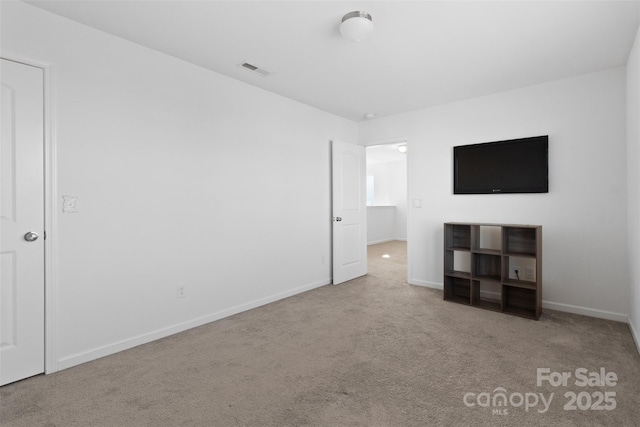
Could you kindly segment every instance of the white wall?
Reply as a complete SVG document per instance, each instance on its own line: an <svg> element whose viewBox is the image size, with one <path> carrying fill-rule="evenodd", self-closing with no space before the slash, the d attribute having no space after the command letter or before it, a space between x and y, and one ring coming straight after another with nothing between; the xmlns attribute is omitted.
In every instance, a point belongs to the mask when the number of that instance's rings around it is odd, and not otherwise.
<svg viewBox="0 0 640 427"><path fill-rule="evenodd" d="M380 163L372 164L367 161L366 172L367 176L374 176L374 195L373 206L388 206L393 205L393 195L392 174L391 176L392 171L389 163Z"/></svg>
<svg viewBox="0 0 640 427"><path fill-rule="evenodd" d="M629 258L631 291L630 306L630 324L637 345L640 351L640 172L640 43L640 30L639 28L627 65L627 170L628 192L628 222Z"/></svg>
<svg viewBox="0 0 640 427"><path fill-rule="evenodd" d="M393 240L407 240L407 166L406 157L401 161L396 160L385 162L367 163L367 176L374 176L374 204L377 208L368 207L368 243L370 244ZM379 206L394 206L393 210L379 208Z"/></svg>
<svg viewBox="0 0 640 427"><path fill-rule="evenodd" d="M57 241L57 361L60 369L330 282L330 138L357 141L357 126L351 122L95 30L19 2L2 2L2 53L54 65L57 160L57 212L61 210L61 195L78 195L79 214L58 214ZM178 283L186 283L186 298L176 299Z"/></svg>
<svg viewBox="0 0 640 427"><path fill-rule="evenodd" d="M389 164L391 184L392 189L391 196L391 204L396 205L396 212L394 224L394 240L407 240L407 164L406 159L402 162L396 162Z"/></svg>
<svg viewBox="0 0 640 427"><path fill-rule="evenodd" d="M396 206L367 206L367 241L368 245L386 242L395 240Z"/></svg>
<svg viewBox="0 0 640 427"><path fill-rule="evenodd" d="M625 320L628 307L627 210L625 122L625 68L616 68L604 71L413 112L365 122L360 125L360 141L385 140L401 135L406 136L410 144L409 169L409 206L413 199L422 199L423 207L409 210L409 267L411 284L442 287L443 262L442 257L443 223L450 221L538 224L543 225L543 298L545 307ZM549 134L550 190L549 194L452 195L452 146L460 145Z"/></svg>

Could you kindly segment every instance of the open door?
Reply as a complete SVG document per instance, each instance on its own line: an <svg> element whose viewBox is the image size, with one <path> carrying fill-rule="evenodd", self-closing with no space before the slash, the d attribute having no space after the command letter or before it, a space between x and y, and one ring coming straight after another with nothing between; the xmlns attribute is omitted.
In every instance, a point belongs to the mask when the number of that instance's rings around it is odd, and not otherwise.
<svg viewBox="0 0 640 427"><path fill-rule="evenodd" d="M332 222L333 244L333 284L336 285L367 274L367 246L366 177L366 156L364 147L340 141L332 140Z"/></svg>
<svg viewBox="0 0 640 427"><path fill-rule="evenodd" d="M45 331L44 314L44 164L43 70L0 58L0 103L0 227L2 231L0 241L0 386L44 372Z"/></svg>

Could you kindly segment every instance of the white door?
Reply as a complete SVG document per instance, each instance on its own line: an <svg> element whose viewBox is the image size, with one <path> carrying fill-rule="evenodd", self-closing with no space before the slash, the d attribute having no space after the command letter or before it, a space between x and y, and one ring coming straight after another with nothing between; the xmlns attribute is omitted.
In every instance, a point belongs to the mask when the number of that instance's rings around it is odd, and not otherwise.
<svg viewBox="0 0 640 427"><path fill-rule="evenodd" d="M44 372L44 165L43 70L1 58L0 131L0 301L0 386Z"/></svg>
<svg viewBox="0 0 640 427"><path fill-rule="evenodd" d="M367 250L366 179L366 159L365 148L357 145L334 140L332 144L332 159L333 259L333 284L338 284L367 274Z"/></svg>

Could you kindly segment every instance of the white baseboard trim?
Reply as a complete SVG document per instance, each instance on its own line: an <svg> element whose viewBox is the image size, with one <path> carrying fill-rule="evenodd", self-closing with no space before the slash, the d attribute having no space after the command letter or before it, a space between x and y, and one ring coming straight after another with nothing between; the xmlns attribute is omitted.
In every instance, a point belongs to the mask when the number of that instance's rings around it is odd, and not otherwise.
<svg viewBox="0 0 640 427"><path fill-rule="evenodd" d="M430 288L432 289L443 290L443 285L442 283L438 283L417 279L409 279L408 282L411 285L419 286L424 287Z"/></svg>
<svg viewBox="0 0 640 427"><path fill-rule="evenodd" d="M550 301L543 301L542 306L543 308L587 316L597 318L622 322L629 324L640 351L640 337L638 334L638 329L631 326L630 320L626 314L619 313L561 303L558 303ZM434 289L443 290L443 284L417 279L409 279L408 283L412 285L425 287ZM496 295L495 292L483 291L481 296L491 299L495 299Z"/></svg>
<svg viewBox="0 0 640 427"><path fill-rule="evenodd" d="M227 309L203 316L184 322L126 339L104 346L58 359L57 364L58 370L62 370L103 357L163 338L174 334L243 312L326 285L331 284L331 278L309 284L267 297L252 301Z"/></svg>
<svg viewBox="0 0 640 427"><path fill-rule="evenodd" d="M387 238L389 239L384 239L373 241L367 243L368 246L383 243L390 242L395 240L397 239L391 238Z"/></svg>
<svg viewBox="0 0 640 427"><path fill-rule="evenodd" d="M542 307L554 310L587 316L626 323L628 322L628 316L625 314L613 312L591 308L547 301L543 300Z"/></svg>
<svg viewBox="0 0 640 427"><path fill-rule="evenodd" d="M629 327L632 337L635 343L637 349L640 354L640 330L634 326L634 325L630 317L627 318L627 323Z"/></svg>
<svg viewBox="0 0 640 427"><path fill-rule="evenodd" d="M406 242L408 240L405 238L387 238L389 239L385 239L369 242L367 244L368 246L377 244L389 242L394 241L402 241Z"/></svg>

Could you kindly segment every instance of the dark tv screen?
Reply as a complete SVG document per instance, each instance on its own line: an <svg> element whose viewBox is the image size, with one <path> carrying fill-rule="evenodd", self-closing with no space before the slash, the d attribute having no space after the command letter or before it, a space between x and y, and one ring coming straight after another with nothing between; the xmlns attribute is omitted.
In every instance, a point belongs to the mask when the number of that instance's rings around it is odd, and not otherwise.
<svg viewBox="0 0 640 427"><path fill-rule="evenodd" d="M548 193L548 136L533 137L461 146L454 147L454 194L485 194L508 193Z"/></svg>

